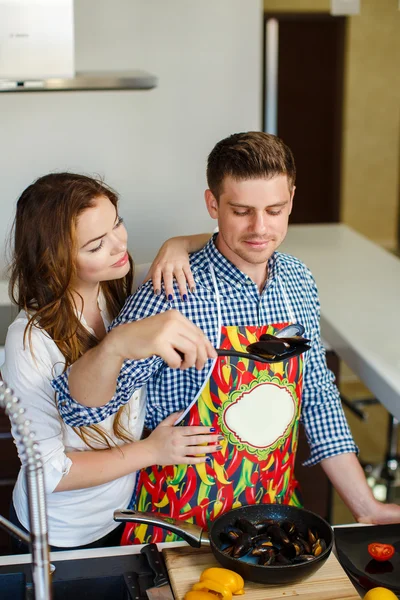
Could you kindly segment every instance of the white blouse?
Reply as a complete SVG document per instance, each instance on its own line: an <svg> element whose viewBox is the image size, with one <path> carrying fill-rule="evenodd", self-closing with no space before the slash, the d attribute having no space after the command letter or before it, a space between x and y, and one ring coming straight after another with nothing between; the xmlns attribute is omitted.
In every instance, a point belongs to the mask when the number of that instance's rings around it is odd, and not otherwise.
<svg viewBox="0 0 400 600"><path fill-rule="evenodd" d="M54 391L51 386L51 380L62 373L65 363L63 355L47 333L38 328L32 327L32 353L30 349L28 336L24 347L23 338L29 316L22 310L8 329L5 347L5 362L1 369L3 379L20 399L31 425L43 459L50 545L70 547L89 544L106 535L119 525L113 519L113 510L120 508L126 508L131 498L135 483L135 472L98 486L78 490L54 492L62 477L69 472L72 462L65 454L69 452L91 450L73 430L63 422L57 410ZM141 438L144 420L146 392L144 387L133 394L121 422L136 440ZM29 521L26 484L22 465L13 493L13 501L18 518L24 527L29 530ZM114 436L112 427L115 415L101 422L101 427L118 446L123 443ZM106 313L104 300L99 296L99 305L105 328L110 324ZM81 321L90 332L94 333L81 315ZM17 443L18 452L21 458L22 446ZM91 445L97 445L90 440Z"/></svg>

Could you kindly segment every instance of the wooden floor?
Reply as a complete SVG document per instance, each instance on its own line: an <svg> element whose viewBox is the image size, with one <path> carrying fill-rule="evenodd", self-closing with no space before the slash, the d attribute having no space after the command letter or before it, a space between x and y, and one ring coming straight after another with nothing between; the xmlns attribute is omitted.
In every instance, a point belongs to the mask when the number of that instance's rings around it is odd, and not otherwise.
<svg viewBox="0 0 400 600"><path fill-rule="evenodd" d="M363 422L346 408L345 409L346 416L354 438L360 450L359 457L361 461L373 464L378 464L382 462L385 456L388 424L388 413L382 405L378 404L364 408L368 415L368 420ZM345 523L354 521L353 517L338 495L334 491L333 510L333 524ZM359 381L343 383L340 386L341 392L347 397L354 399L371 397L370 393ZM400 504L400 488L396 488L396 502ZM400 455L400 443L397 450Z"/></svg>

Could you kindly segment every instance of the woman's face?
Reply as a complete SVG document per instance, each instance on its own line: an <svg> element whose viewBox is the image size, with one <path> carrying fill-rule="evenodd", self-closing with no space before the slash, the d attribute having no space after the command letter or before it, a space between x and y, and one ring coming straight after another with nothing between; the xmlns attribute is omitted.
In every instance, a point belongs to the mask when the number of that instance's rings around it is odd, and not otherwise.
<svg viewBox="0 0 400 600"><path fill-rule="evenodd" d="M77 280L73 285L78 288L83 284L96 284L102 281L108 281L121 278L129 272L130 267L127 250L127 231L112 202L105 195L94 198L94 205L82 212L77 221L77 239L78 251L76 263L77 269Z"/></svg>

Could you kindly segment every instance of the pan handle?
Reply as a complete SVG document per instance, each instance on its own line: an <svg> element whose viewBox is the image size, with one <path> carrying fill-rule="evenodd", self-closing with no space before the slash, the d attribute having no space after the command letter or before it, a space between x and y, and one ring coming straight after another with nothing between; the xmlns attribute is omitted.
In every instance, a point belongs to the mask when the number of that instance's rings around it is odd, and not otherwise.
<svg viewBox="0 0 400 600"><path fill-rule="evenodd" d="M114 511L114 520L118 522L135 522L160 527L168 530L176 534L187 542L190 546L199 548L201 545L210 545L208 533L200 527L191 523L172 518L159 513L143 512L125 509L121 509Z"/></svg>

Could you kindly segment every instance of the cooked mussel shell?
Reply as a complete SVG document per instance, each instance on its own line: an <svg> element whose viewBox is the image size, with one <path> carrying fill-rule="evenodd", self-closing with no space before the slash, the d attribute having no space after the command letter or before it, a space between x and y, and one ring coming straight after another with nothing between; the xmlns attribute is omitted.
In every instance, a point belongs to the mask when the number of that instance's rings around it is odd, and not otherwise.
<svg viewBox="0 0 400 600"><path fill-rule="evenodd" d="M326 551L326 543L324 539L319 538L313 546L312 550L312 554L316 557L320 555L325 549Z"/></svg>
<svg viewBox="0 0 400 600"><path fill-rule="evenodd" d="M283 546L282 547L280 551L281 554L290 560L292 560L301 552L297 552L296 546L294 544L290 543Z"/></svg>
<svg viewBox="0 0 400 600"><path fill-rule="evenodd" d="M280 526L287 535L292 539L298 535L298 530L296 524L291 521L287 520L282 522Z"/></svg>
<svg viewBox="0 0 400 600"><path fill-rule="evenodd" d="M253 556L261 556L265 554L270 549L262 546L255 546L257 547L253 547L250 551L250 555Z"/></svg>
<svg viewBox="0 0 400 600"><path fill-rule="evenodd" d="M264 566L266 566L274 564L275 560L275 552L271 549L269 550L265 550L259 557L258 564Z"/></svg>
<svg viewBox="0 0 400 600"><path fill-rule="evenodd" d="M281 553L283 552L279 552L279 553L275 555L275 563L281 565L288 565L292 564L292 561L288 558Z"/></svg>
<svg viewBox="0 0 400 600"><path fill-rule="evenodd" d="M253 524L259 534L265 533L269 525L273 525L277 522L272 519L263 519Z"/></svg>
<svg viewBox="0 0 400 600"><path fill-rule="evenodd" d="M308 541L308 532L309 530L308 525L303 522L299 522L295 525L297 525L298 535L299 536L304 539L307 539Z"/></svg>
<svg viewBox="0 0 400 600"><path fill-rule="evenodd" d="M253 523L252 523L248 520L244 518L241 518L236 521L236 527L240 529L241 531L246 533L253 537L257 535L258 535L258 533L257 529Z"/></svg>
<svg viewBox="0 0 400 600"><path fill-rule="evenodd" d="M232 554L233 558L239 558L245 555L252 547L252 540L251 536L247 533L242 533L242 535L238 538L234 544Z"/></svg>
<svg viewBox="0 0 400 600"><path fill-rule="evenodd" d="M222 542L230 543L234 542L241 536L243 532L239 529L232 526L229 526L220 532L220 538Z"/></svg>
<svg viewBox="0 0 400 600"><path fill-rule="evenodd" d="M308 540L311 545L314 545L318 539L319 537L318 532L311 530L313 529L308 529Z"/></svg>
<svg viewBox="0 0 400 600"><path fill-rule="evenodd" d="M272 538L269 536L265 534L261 534L261 535L254 536L252 539L253 546L263 545L266 546L273 546Z"/></svg>
<svg viewBox="0 0 400 600"><path fill-rule="evenodd" d="M305 332L305 327L298 323L294 323L289 325L288 325L279 330L275 335L275 337L287 337L302 336ZM261 338L263 336L260 336L260 340Z"/></svg>
<svg viewBox="0 0 400 600"><path fill-rule="evenodd" d="M232 556L233 551L234 547L233 543L232 545L230 545L221 550L223 554L227 555L228 556Z"/></svg>
<svg viewBox="0 0 400 600"><path fill-rule="evenodd" d="M282 528L278 525L270 525L267 529L267 534L271 537L274 542L283 545L290 544L290 540L289 538Z"/></svg>
<svg viewBox="0 0 400 600"><path fill-rule="evenodd" d="M312 555L304 554L305 555L300 555L294 558L292 562L294 563L292 564L298 564L306 562L308 562L315 559L316 558Z"/></svg>
<svg viewBox="0 0 400 600"><path fill-rule="evenodd" d="M303 553L306 554L311 555L312 553L312 547L310 543L302 537L300 536L298 536L295 541L303 546Z"/></svg>
<svg viewBox="0 0 400 600"><path fill-rule="evenodd" d="M253 556L260 556L264 554L269 554L272 552L276 555L279 551L279 549L273 546L254 546L250 551L250 555Z"/></svg>
<svg viewBox="0 0 400 600"><path fill-rule="evenodd" d="M273 551L276 555L280 550L278 547L273 545L271 541L266 541L260 543L256 545L255 546L253 542L253 547L250 553L254 556L259 556L264 553L267 552Z"/></svg>

